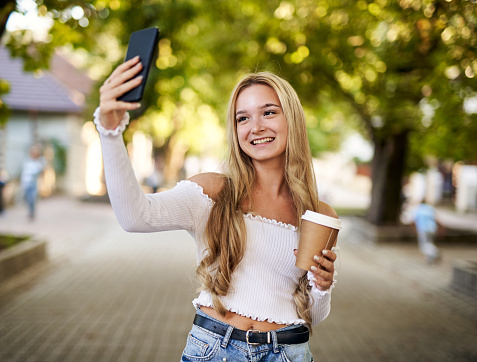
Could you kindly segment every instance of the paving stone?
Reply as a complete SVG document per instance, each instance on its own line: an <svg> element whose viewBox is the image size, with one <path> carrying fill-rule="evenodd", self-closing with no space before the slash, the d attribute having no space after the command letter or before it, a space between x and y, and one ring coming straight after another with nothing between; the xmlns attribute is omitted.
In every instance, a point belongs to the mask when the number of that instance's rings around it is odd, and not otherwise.
<svg viewBox="0 0 477 362"><path fill-rule="evenodd" d="M101 204L85 204L71 199L58 198L42 201L39 206L39 218L29 225L22 209L12 209L0 223L0 231L28 230L49 240L49 262L31 268L10 280L0 284L0 361L102 362L163 361L179 361L195 311L191 303L195 293L195 251L193 239L186 232L170 232L158 234L128 234L120 229L109 206ZM394 243L376 246L363 246L346 232L346 219L339 241L338 282L333 292L331 315L315 328L310 343L316 361L477 361L477 304L476 299L452 289L452 264L462 257L477 259L477 245L442 245L442 263L428 266L413 243Z"/></svg>

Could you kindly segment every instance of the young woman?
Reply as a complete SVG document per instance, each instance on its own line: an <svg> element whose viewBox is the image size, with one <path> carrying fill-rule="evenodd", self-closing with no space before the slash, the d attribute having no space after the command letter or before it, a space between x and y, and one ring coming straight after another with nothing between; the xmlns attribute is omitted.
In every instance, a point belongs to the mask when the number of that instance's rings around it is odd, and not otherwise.
<svg viewBox="0 0 477 362"><path fill-rule="evenodd" d="M308 273L294 266L302 213L308 209L335 216L331 207L319 201L307 137L304 113L296 93L289 84L278 76L268 73L251 74L241 80L231 95L227 118L227 132L229 148L225 174L207 173L194 176L166 192L145 195L136 181L121 135L129 120L127 110L135 109L139 105L117 101L117 97L138 85L140 81L136 75L142 66L137 57L117 67L101 88L100 106L95 113L95 122L101 138L106 180L113 208L122 227L130 232L151 232L182 229L187 230L196 240L198 268L197 273L201 286L201 293L193 302L197 312L181 361L313 361L309 346L309 327L323 321L329 313L336 254L331 250L315 256L316 266Z"/></svg>

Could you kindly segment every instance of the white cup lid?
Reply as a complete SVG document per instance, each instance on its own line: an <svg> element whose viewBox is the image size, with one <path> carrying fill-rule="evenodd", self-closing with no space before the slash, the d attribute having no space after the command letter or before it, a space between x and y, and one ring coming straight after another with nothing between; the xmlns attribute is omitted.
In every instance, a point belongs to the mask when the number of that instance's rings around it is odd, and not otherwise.
<svg viewBox="0 0 477 362"><path fill-rule="evenodd" d="M305 220L318 224L329 227L334 229L341 230L341 220L336 218L332 217L309 210L308 209L302 217L303 220Z"/></svg>

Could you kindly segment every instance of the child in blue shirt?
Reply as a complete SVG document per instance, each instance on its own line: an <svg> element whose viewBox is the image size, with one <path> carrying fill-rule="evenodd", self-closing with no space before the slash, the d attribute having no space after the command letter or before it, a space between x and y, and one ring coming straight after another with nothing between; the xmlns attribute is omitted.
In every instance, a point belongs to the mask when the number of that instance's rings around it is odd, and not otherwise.
<svg viewBox="0 0 477 362"><path fill-rule="evenodd" d="M436 220L436 210L424 201L415 209L414 220L417 232L419 249L426 257L428 263L431 264L435 262L439 259L439 251L434 241L438 226L438 222Z"/></svg>

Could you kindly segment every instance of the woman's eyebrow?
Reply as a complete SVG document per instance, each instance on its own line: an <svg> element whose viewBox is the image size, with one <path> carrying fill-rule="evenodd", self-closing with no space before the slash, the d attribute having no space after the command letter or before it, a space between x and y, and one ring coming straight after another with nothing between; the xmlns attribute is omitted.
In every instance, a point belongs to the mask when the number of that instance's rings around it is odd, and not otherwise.
<svg viewBox="0 0 477 362"><path fill-rule="evenodd" d="M280 106L273 103L268 103L260 107L259 108L259 109L263 109L268 107L272 107L271 106L280 108Z"/></svg>
<svg viewBox="0 0 477 362"><path fill-rule="evenodd" d="M260 109L260 110L263 109L270 107L276 107L281 108L280 106L273 103L267 103L257 108ZM247 113L247 111L245 110L240 110L236 112L236 115Z"/></svg>
<svg viewBox="0 0 477 362"><path fill-rule="evenodd" d="M275 107L280 108L280 106L274 103L267 103L262 106L257 109L264 109L270 107Z"/></svg>

